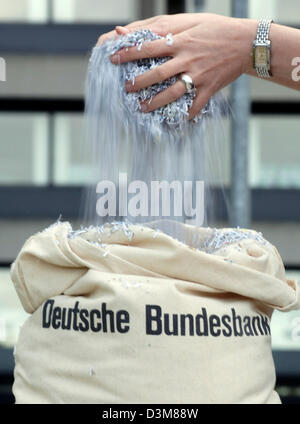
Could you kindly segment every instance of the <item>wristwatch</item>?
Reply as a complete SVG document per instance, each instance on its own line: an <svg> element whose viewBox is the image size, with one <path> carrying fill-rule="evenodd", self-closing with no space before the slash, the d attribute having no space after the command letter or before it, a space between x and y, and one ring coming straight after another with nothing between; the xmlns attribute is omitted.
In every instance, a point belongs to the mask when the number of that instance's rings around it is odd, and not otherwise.
<svg viewBox="0 0 300 424"><path fill-rule="evenodd" d="M253 43L253 66L256 70L259 77L270 78L272 75L270 68L271 44L270 40L268 39L269 35L270 26L273 20L269 20L261 19L258 24L257 33L257 37Z"/></svg>

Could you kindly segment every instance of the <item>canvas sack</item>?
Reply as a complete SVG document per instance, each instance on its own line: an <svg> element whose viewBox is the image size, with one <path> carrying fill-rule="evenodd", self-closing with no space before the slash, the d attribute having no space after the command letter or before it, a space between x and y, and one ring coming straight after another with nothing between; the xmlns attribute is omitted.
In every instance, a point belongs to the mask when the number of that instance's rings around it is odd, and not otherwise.
<svg viewBox="0 0 300 424"><path fill-rule="evenodd" d="M115 223L74 232L69 222L58 222L44 231L29 238L26 242L12 266L11 277L24 309L31 314L22 327L16 347L13 391L17 403L273 403L280 403L279 395L274 391L276 377L271 348L270 320L274 309L284 311L299 308L299 293L297 283L286 279L283 263L275 247L254 231L247 230L194 228L184 224L178 224L186 235L186 244L151 227ZM192 247L196 234L198 248Z"/></svg>

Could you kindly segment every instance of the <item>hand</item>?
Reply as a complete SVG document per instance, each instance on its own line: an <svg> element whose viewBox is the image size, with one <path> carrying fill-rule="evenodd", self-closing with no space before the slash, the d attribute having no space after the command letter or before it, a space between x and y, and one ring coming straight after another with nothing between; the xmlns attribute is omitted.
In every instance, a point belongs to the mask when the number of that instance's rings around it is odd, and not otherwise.
<svg viewBox="0 0 300 424"><path fill-rule="evenodd" d="M139 21L136 21L124 27L120 26L116 26L115 30L109 32L100 36L98 40L97 45L99 45L104 42L113 37L117 37L119 35L125 35L126 33L135 31L141 29L150 29L154 32L162 36L166 36L168 33L172 33L174 35L186 30L198 24L199 22L199 14L195 13L183 13L185 14L162 15Z"/></svg>
<svg viewBox="0 0 300 424"><path fill-rule="evenodd" d="M171 31L175 43L169 47L164 39L145 43L140 51L135 47L121 50L111 57L111 62L117 64L135 60L140 58L170 56L172 59L136 78L133 86L129 81L126 86L127 91L136 91L167 79L175 75L186 73L192 77L197 90L193 105L189 112L189 120L196 116L206 104L212 95L251 69L251 62L252 42L256 36L257 24L255 20L234 18L210 14L180 14L154 18L138 22L117 30L115 34L123 34L141 28L148 28L164 36ZM181 81L177 81L173 86L163 91L153 98L150 104L146 101L143 105L143 111L148 112L174 101L185 93L186 87Z"/></svg>

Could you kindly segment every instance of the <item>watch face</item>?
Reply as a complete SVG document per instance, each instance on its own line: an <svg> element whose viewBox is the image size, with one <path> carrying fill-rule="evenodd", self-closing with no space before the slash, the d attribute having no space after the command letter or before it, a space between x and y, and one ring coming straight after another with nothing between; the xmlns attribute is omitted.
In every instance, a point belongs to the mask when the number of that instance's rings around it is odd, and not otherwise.
<svg viewBox="0 0 300 424"><path fill-rule="evenodd" d="M267 66L268 64L268 48L265 46L257 46L255 50L255 62L256 66Z"/></svg>

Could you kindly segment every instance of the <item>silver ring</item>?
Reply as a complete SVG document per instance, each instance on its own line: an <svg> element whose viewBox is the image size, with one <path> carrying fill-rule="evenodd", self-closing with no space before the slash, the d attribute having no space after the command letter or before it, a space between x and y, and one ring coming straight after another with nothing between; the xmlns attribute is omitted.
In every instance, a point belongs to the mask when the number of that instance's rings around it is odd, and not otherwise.
<svg viewBox="0 0 300 424"><path fill-rule="evenodd" d="M181 77L181 81L185 84L186 90L187 93L191 93L195 91L195 86L191 77L187 74L183 74Z"/></svg>

